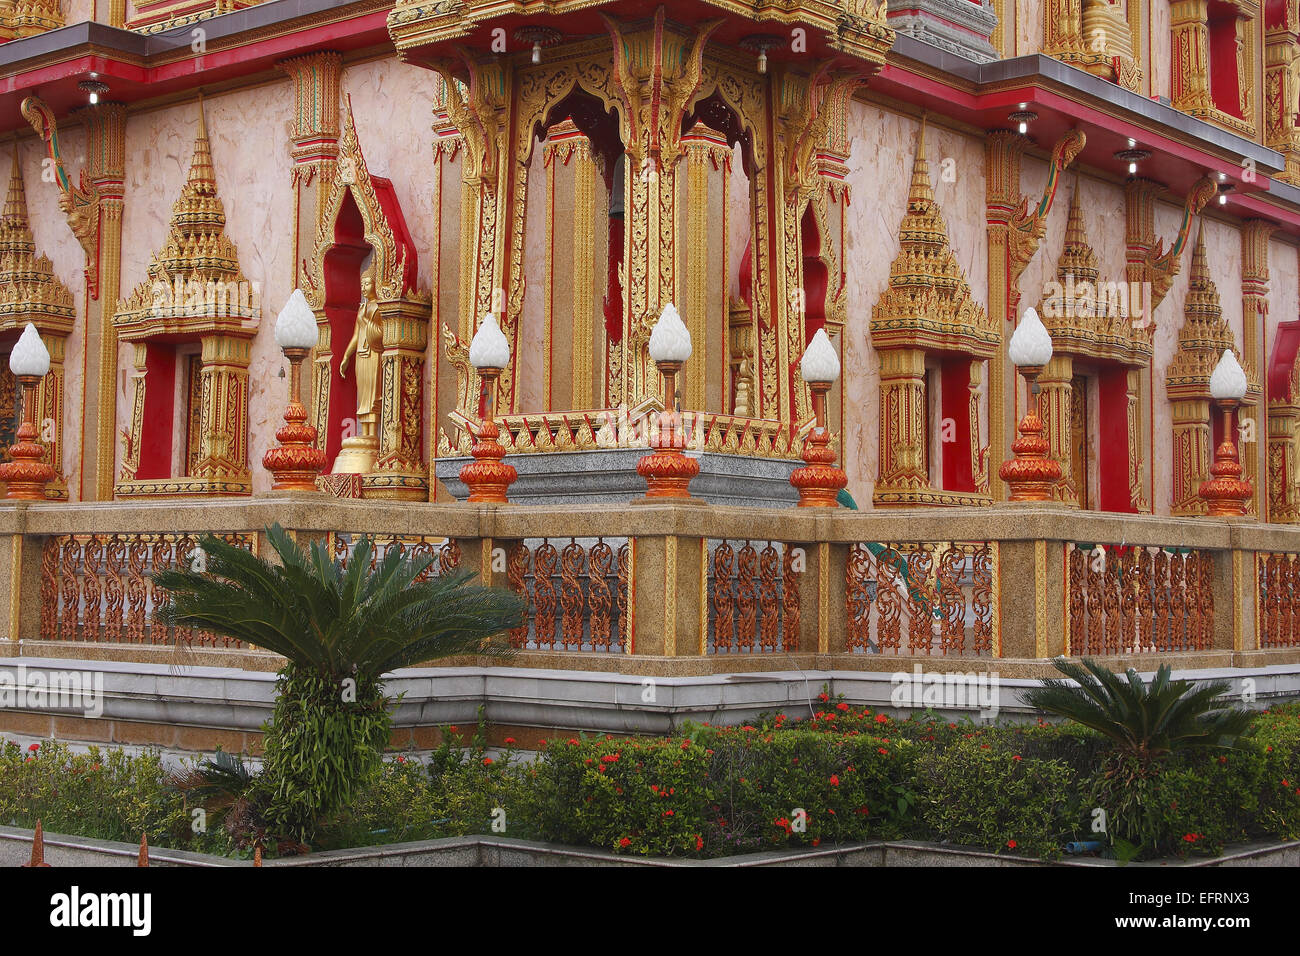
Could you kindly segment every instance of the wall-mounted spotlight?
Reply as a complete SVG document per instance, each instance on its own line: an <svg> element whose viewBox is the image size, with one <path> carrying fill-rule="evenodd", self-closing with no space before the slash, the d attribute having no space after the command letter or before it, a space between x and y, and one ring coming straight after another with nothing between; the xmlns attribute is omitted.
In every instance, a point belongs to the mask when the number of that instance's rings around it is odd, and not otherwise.
<svg viewBox="0 0 1300 956"><path fill-rule="evenodd" d="M1234 184L1225 182L1221 182L1218 186L1218 204L1225 207L1227 203L1227 194L1235 188Z"/></svg>
<svg viewBox="0 0 1300 956"><path fill-rule="evenodd" d="M98 104L101 96L109 91L109 86L105 83L96 79L90 79L78 82L78 89L88 94L89 102L92 105Z"/></svg>
<svg viewBox="0 0 1300 956"><path fill-rule="evenodd" d="M532 45L531 63L540 65L542 56L542 49L559 43L562 38L562 34L553 28L541 26L525 26L516 30L513 35L514 42Z"/></svg>
<svg viewBox="0 0 1300 956"><path fill-rule="evenodd" d="M1008 120L1017 124L1017 130L1019 134L1023 135L1027 133L1028 129L1028 124L1038 118L1038 113L1025 109L1021 109L1008 115Z"/></svg>
<svg viewBox="0 0 1300 956"><path fill-rule="evenodd" d="M757 34L743 37L738 44L741 48L757 54L757 66L759 74L765 74L767 70L767 51L781 46L788 41L779 36L767 34Z"/></svg>
<svg viewBox="0 0 1300 956"><path fill-rule="evenodd" d="M1127 163L1127 171L1129 175L1136 175L1138 170L1138 163L1151 157L1151 152L1147 150L1136 148L1131 146L1127 149L1114 153L1114 158ZM1128 141L1132 143L1133 139Z"/></svg>

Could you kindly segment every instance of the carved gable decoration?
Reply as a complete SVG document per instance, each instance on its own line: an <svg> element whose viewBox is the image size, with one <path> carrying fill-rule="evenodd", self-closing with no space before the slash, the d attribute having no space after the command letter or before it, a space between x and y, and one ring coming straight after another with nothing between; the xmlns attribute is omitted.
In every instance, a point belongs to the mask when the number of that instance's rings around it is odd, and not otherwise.
<svg viewBox="0 0 1300 956"><path fill-rule="evenodd" d="M966 353L982 358L992 356L1000 343L999 330L986 311L974 298L949 242L946 225L933 194L925 152L925 130L923 125L918 143L906 211L899 228L901 250L891 266L889 285L874 308L870 325L874 348L915 348Z"/></svg>
<svg viewBox="0 0 1300 956"><path fill-rule="evenodd" d="M260 312L260 299L240 270L236 246L225 234L224 206L219 196L201 98L199 101L199 123L189 175L173 208L168 236L148 268L146 280L118 305L114 321L121 339L131 342L168 334L193 338L207 334L226 334L252 338Z"/></svg>
<svg viewBox="0 0 1300 956"><path fill-rule="evenodd" d="M1132 314L1134 306L1141 308L1140 285L1099 281L1097 258L1085 232L1077 182L1070 205L1063 248L1058 262L1056 288L1043 299L1040 314L1052 337L1055 349L1059 352L1115 361L1131 366L1144 366L1149 362L1152 352L1150 326L1145 330L1135 327Z"/></svg>
<svg viewBox="0 0 1300 956"><path fill-rule="evenodd" d="M328 190L317 232L314 255L308 266L306 296L314 309L321 310L325 304L325 257L335 242L335 226L346 197L350 194L361 215L365 240L374 251L370 271L374 277L377 298L381 301L392 301L404 298L423 298L416 290L418 258L415 245L407 227L391 181L370 173L359 143L349 96L339 143L339 154L334 174L326 176Z"/></svg>
<svg viewBox="0 0 1300 956"><path fill-rule="evenodd" d="M1199 227L1194 249L1189 286L1184 308L1184 323L1178 334L1178 348L1167 369L1166 386L1170 399L1210 399L1209 379L1224 350L1229 348L1241 360L1231 329L1223 317L1217 288L1209 273L1204 245L1203 224Z"/></svg>
<svg viewBox="0 0 1300 956"><path fill-rule="evenodd" d="M0 218L0 330L21 329L29 322L34 323L42 334L66 336L71 332L75 319L74 296L54 274L50 259L44 255L38 255L28 215L24 185L18 157L15 151L7 195Z"/></svg>

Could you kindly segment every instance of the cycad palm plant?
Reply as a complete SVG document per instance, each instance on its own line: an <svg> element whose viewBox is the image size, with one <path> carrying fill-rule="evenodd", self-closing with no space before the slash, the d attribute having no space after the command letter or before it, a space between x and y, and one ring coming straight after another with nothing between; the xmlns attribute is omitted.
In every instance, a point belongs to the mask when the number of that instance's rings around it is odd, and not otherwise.
<svg viewBox="0 0 1300 956"><path fill-rule="evenodd" d="M278 695L265 741L264 770L267 821L306 841L319 818L344 807L354 792L378 767L392 728L381 676L396 668L459 654L497 654L504 650L492 637L522 622L522 601L510 591L468 584L472 571L420 578L433 562L432 557L410 557L395 545L370 570L373 542L361 536L348 563L333 560L319 541L304 552L277 523L265 533L279 563L272 562L209 535L202 540L206 568L165 570L155 575L155 583L169 594L159 618L165 623L202 629L280 654L288 660L278 675Z"/></svg>
<svg viewBox="0 0 1300 956"><path fill-rule="evenodd" d="M1145 775L1154 763L1177 749L1196 747L1234 748L1250 726L1254 716L1250 711L1218 705L1215 700L1230 689L1229 681L1197 682L1171 679L1171 667L1162 664L1150 685L1131 667L1122 677L1085 657L1079 665L1059 657L1053 663L1058 670L1072 680L1048 679L1041 689L1030 690L1023 695L1025 701L1036 708L1063 716L1109 738L1120 756L1131 759L1139 775Z"/></svg>

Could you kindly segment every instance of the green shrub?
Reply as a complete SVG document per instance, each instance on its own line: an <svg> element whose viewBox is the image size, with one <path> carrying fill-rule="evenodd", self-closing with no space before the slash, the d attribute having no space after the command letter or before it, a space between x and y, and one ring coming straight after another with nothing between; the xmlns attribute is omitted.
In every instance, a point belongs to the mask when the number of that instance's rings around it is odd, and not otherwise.
<svg viewBox="0 0 1300 956"><path fill-rule="evenodd" d="M978 734L922 756L917 767L925 825L932 836L942 841L1047 858L1059 856L1065 842L1076 837L1079 805L1071 796L1076 778L1075 771L1063 760L1026 756L1015 751L1004 734Z"/></svg>

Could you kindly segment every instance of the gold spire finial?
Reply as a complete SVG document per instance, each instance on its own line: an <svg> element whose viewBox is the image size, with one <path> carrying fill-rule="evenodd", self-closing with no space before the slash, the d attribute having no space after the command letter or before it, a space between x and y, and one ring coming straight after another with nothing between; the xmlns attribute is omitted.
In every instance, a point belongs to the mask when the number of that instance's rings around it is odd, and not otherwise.
<svg viewBox="0 0 1300 956"><path fill-rule="evenodd" d="M188 181L192 184L212 187L215 192L216 181L205 117L201 92L198 99L198 120L199 124Z"/></svg>
<svg viewBox="0 0 1300 956"><path fill-rule="evenodd" d="M1197 237L1195 241L1190 279L1192 283L1204 283L1210 278L1204 245L1203 232L1204 219L1198 219Z"/></svg>
<svg viewBox="0 0 1300 956"><path fill-rule="evenodd" d="M923 114L914 162L908 201L910 209L917 210L923 209L933 202L933 190L929 175L928 161L925 154L926 140L926 115Z"/></svg>
<svg viewBox="0 0 1300 956"><path fill-rule="evenodd" d="M17 144L15 143L14 147L10 181L2 215L4 220L21 220L24 226L28 223L28 216L24 184L21 173Z"/></svg>

